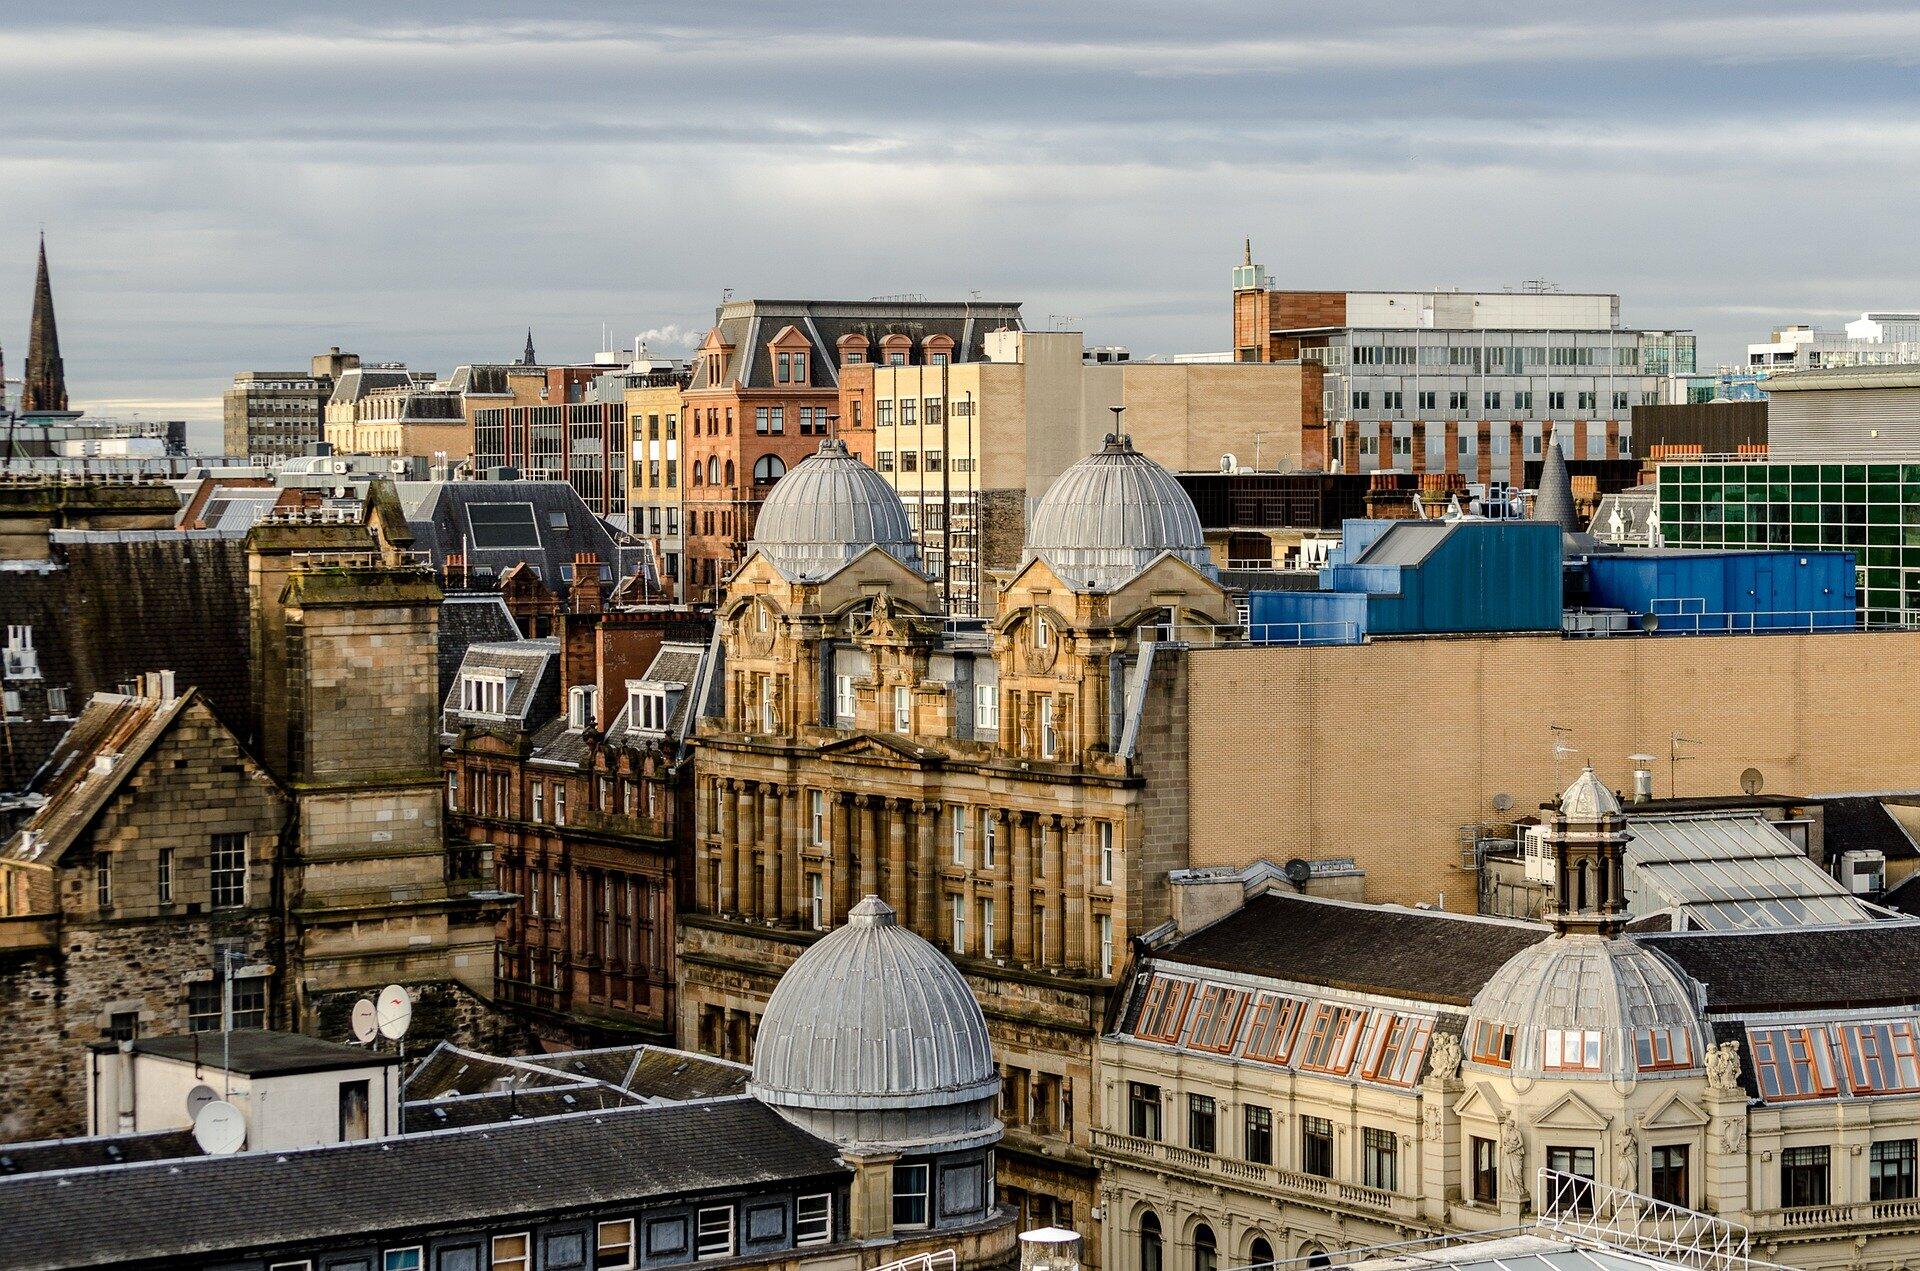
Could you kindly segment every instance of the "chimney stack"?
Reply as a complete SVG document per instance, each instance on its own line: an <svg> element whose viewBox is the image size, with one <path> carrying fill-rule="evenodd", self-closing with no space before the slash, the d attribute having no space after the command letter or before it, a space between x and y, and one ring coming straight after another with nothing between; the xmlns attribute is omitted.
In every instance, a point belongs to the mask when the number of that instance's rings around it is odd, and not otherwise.
<svg viewBox="0 0 1920 1271"><path fill-rule="evenodd" d="M1652 766L1656 757L1646 754L1636 754L1629 757L1633 765L1633 788L1631 802L1635 804L1647 803L1653 796L1653 775Z"/></svg>

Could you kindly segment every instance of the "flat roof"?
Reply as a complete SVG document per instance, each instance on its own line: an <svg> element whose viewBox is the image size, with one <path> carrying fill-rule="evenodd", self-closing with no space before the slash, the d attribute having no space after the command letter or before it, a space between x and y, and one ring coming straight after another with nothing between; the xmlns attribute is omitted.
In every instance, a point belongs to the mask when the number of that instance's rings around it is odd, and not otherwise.
<svg viewBox="0 0 1920 1271"><path fill-rule="evenodd" d="M252 1029L237 1029L226 1035L213 1031L139 1039L131 1043L134 1053L222 1068L251 1076L274 1076L354 1068L399 1065L400 1056L294 1033Z"/></svg>

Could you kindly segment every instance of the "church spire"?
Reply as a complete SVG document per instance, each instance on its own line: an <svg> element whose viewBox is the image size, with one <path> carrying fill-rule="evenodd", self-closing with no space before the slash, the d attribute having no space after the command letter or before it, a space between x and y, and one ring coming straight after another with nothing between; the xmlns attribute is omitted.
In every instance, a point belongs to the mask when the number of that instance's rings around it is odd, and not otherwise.
<svg viewBox="0 0 1920 1271"><path fill-rule="evenodd" d="M530 327L527 330L525 346L521 364L531 366L537 364L536 355Z"/></svg>
<svg viewBox="0 0 1920 1271"><path fill-rule="evenodd" d="M25 412L43 411L60 412L68 410L68 399L51 292L44 236L41 232L30 330L20 398L20 411Z"/></svg>

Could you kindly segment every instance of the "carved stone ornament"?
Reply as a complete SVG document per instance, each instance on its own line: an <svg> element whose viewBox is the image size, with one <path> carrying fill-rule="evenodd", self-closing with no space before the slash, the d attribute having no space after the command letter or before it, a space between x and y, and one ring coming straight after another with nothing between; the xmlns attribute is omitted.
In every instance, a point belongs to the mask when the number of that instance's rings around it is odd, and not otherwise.
<svg viewBox="0 0 1920 1271"><path fill-rule="evenodd" d="M1737 1043L1728 1041L1708 1048L1705 1058L1706 1079L1708 1087L1715 1090L1732 1091L1738 1089L1742 1068Z"/></svg>

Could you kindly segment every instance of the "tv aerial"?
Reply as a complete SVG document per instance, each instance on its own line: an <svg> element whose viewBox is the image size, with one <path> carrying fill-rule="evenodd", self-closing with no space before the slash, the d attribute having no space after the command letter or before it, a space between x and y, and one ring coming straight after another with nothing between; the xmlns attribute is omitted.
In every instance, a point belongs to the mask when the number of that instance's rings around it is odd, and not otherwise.
<svg viewBox="0 0 1920 1271"><path fill-rule="evenodd" d="M216 1099L205 1104L195 1117L193 1131L195 1141L207 1155L227 1155L237 1152L244 1145L247 1129L244 1117L233 1104Z"/></svg>
<svg viewBox="0 0 1920 1271"><path fill-rule="evenodd" d="M355 1041L361 1044L371 1043L379 1034L376 1003L370 998L362 998L355 1003L351 1017L351 1029Z"/></svg>
<svg viewBox="0 0 1920 1271"><path fill-rule="evenodd" d="M390 1040L397 1040L404 1036L410 1024L412 1013L412 1001L405 988L398 985L389 985L380 991L376 1004L375 1016L377 1029L380 1035Z"/></svg>

